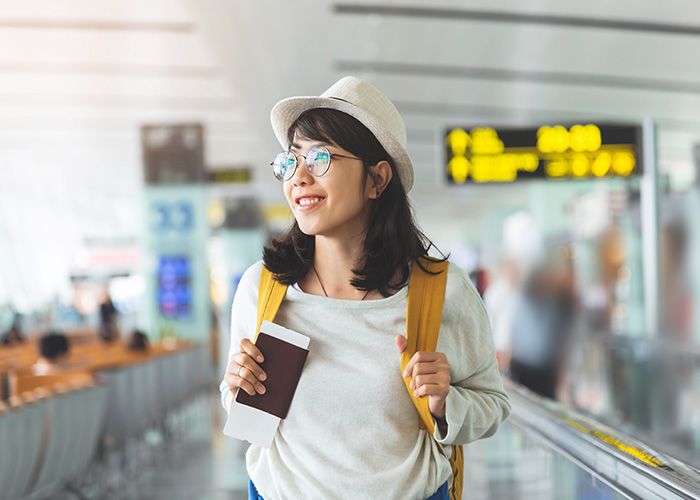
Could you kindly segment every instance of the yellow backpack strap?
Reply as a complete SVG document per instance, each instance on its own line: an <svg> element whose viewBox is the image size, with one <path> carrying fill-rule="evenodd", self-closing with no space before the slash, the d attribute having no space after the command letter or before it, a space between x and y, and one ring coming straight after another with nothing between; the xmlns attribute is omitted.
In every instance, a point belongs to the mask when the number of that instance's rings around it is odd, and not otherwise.
<svg viewBox="0 0 700 500"><path fill-rule="evenodd" d="M421 351L435 351L437 344L442 313L448 265L447 261L442 262L434 260L428 257L423 257L420 263L431 273L427 273L414 262L409 285L407 319L407 336L408 344L402 355L401 365L403 370L416 352ZM463 488L464 458L462 446L453 445L450 460L453 476L450 494L451 500L461 500ZM429 408L427 397L416 398L413 394L413 390L409 386L411 377L403 379L408 391L420 415L421 426L433 435L434 431L434 420Z"/></svg>
<svg viewBox="0 0 700 500"><path fill-rule="evenodd" d="M464 453L462 445L452 445L452 454L450 458L450 463L453 474L453 483L449 493L452 500L461 500L462 498L464 474Z"/></svg>
<svg viewBox="0 0 700 500"><path fill-rule="evenodd" d="M402 354L401 365L403 370L416 352L423 351L435 351L438 338L447 273L448 261L441 262L426 258L421 258L421 263L429 272L438 274L431 274L424 272L417 263L413 264L409 283L407 317L407 346ZM411 378L403 378L408 391L420 415L422 428L426 428L432 436L434 429L434 421L429 409L427 397L416 398L413 394L413 390L409 386Z"/></svg>
<svg viewBox="0 0 700 500"><path fill-rule="evenodd" d="M275 316L287 291L287 286L280 283L275 279L273 274L263 265L260 278L258 297L258 311L257 318L256 339L262 323L265 320L270 321L274 321Z"/></svg>

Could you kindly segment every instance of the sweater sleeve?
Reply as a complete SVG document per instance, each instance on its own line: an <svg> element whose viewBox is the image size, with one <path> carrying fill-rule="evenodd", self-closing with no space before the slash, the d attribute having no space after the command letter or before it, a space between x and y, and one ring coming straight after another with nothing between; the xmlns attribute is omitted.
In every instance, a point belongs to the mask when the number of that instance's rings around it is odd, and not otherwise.
<svg viewBox="0 0 700 500"><path fill-rule="evenodd" d="M230 343L229 351L227 359L229 363L234 354L239 351L240 342L245 338L254 339L257 322L257 301L260 276L263 264L259 261L247 269L241 278L237 287L232 305ZM220 388L222 405L228 412L232 403L233 395L225 380L221 381Z"/></svg>
<svg viewBox="0 0 700 500"><path fill-rule="evenodd" d="M450 263L448 274L437 350L446 354L451 368L451 386L446 401L447 433L443 433L436 424L434 438L443 445L464 444L493 435L501 423L511 414L511 406L499 372L490 325L483 303L467 274L456 266Z"/></svg>

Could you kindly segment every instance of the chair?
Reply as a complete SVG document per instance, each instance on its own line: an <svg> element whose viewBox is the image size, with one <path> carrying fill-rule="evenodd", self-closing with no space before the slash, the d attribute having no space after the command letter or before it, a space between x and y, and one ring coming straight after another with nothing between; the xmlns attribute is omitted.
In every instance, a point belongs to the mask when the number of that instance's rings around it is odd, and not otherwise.
<svg viewBox="0 0 700 500"><path fill-rule="evenodd" d="M76 407L80 410L76 416L76 422L78 426L78 433L73 445L64 452L64 458L71 466L67 472L67 478L71 478L86 469L95 453L104 423L105 414L107 406L107 387L103 385L95 385L79 391L79 400L76 400Z"/></svg>
<svg viewBox="0 0 700 500"><path fill-rule="evenodd" d="M21 445L15 449L15 454L13 458L15 465L14 471L9 481L0 481L5 490L3 499L14 500L21 498L27 492L31 480L40 459L42 440L44 436L44 426L49 400L47 391L43 391L37 396L26 397L24 406L16 411L18 418L12 430ZM3 440L2 442L10 442Z"/></svg>
<svg viewBox="0 0 700 500"><path fill-rule="evenodd" d="M5 403L0 403L0 443L3 443L0 446L0 489L4 489L3 485L7 485L11 480L14 469L13 464L14 459L12 454L14 450L10 444L12 430L15 426L17 421L17 415L18 411L11 412Z"/></svg>
<svg viewBox="0 0 700 500"><path fill-rule="evenodd" d="M48 412L48 435L46 439L43 457L35 483L31 486L34 491L39 491L54 488L58 483L62 485L69 479L72 468L71 460L75 457L77 444L80 440L81 428L83 421L79 416L83 411L85 387L80 388L63 385L53 386L56 391L50 401Z"/></svg>
<svg viewBox="0 0 700 500"><path fill-rule="evenodd" d="M104 427L104 435L107 439L116 443L122 443L126 441L130 434L131 420L133 413L131 400L132 396L131 391L131 377L128 368L118 368L106 370L101 372L107 379L107 406Z"/></svg>

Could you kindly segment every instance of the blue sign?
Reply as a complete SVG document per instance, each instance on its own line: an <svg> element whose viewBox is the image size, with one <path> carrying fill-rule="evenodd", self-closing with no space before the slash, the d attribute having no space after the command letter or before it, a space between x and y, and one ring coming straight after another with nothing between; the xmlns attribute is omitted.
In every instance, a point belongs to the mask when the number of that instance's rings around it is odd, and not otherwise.
<svg viewBox="0 0 700 500"><path fill-rule="evenodd" d="M151 215L151 227L152 231L157 232L173 231L180 232L190 232L194 227L194 210L191 202L183 200L174 202L156 201L151 203L150 209Z"/></svg>
<svg viewBox="0 0 700 500"><path fill-rule="evenodd" d="M172 319L190 319L192 314L192 291L190 282L191 274L191 269L189 258L185 256L167 256L163 255L159 257L158 276L158 301L162 315L167 318Z"/></svg>

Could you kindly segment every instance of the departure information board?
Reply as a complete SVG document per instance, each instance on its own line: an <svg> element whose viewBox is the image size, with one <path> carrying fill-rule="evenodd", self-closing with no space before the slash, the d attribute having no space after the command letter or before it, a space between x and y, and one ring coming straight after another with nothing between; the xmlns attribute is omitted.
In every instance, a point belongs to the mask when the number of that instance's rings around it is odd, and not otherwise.
<svg viewBox="0 0 700 500"><path fill-rule="evenodd" d="M445 135L447 181L451 184L482 183L504 183L532 179L550 179L554 180L617 177L632 177L642 173L641 160L641 126L577 124L569 126L551 125L534 128L508 129L496 129L488 127L465 128L450 128Z"/></svg>
<svg viewBox="0 0 700 500"><path fill-rule="evenodd" d="M160 310L163 316L170 319L190 319L192 314L192 290L190 281L191 275L191 268L189 260L186 256L180 256L162 255L159 258L158 273L158 301L160 306Z"/></svg>

